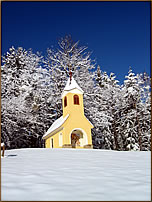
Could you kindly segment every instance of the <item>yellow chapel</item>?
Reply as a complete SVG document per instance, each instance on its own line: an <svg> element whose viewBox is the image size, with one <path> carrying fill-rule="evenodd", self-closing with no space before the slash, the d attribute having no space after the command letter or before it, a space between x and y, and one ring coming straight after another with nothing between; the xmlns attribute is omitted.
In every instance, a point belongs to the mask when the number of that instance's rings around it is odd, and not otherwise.
<svg viewBox="0 0 152 202"><path fill-rule="evenodd" d="M93 126L91 122L86 118L84 114L83 95L83 91L76 82L72 76L70 76L67 82L61 97L62 99L63 116L62 116L54 122L48 130L43 136L43 138L45 142L45 148L92 148L92 143L91 128L93 128Z"/></svg>

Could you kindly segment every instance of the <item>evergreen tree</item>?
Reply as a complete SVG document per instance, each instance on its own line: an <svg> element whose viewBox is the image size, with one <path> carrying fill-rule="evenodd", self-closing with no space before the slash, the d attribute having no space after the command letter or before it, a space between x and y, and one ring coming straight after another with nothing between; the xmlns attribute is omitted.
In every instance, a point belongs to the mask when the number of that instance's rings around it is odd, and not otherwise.
<svg viewBox="0 0 152 202"><path fill-rule="evenodd" d="M118 121L117 121L119 114L119 110L117 105L119 104L120 92L120 87L117 80L115 80L115 76L112 72L109 77L106 72L101 71L99 66L98 66L94 76L95 76L96 80L95 95L95 103L94 110L96 110L95 116L93 118L95 126L96 131L95 140L95 147L98 148L111 149L120 150L121 148L121 136L117 133L117 129Z"/></svg>
<svg viewBox="0 0 152 202"><path fill-rule="evenodd" d="M123 106L121 112L121 125L120 123L121 132L123 135L124 150L149 150L150 146L150 132L146 133L149 129L151 120L150 115L150 105L149 103L149 107L146 103L149 97L149 93L146 92L145 87L144 81L141 76L142 75L135 75L130 68L128 75L127 77L126 75L126 80L124 81L124 85L122 90L123 96ZM148 106L149 110L148 112L146 105L147 106ZM148 87L146 86L146 88L150 88Z"/></svg>
<svg viewBox="0 0 152 202"><path fill-rule="evenodd" d="M38 101L37 91L38 87L38 83L40 76L39 69L39 65L41 57L35 54L33 54L31 50L27 51L20 47L20 48L16 49L12 46L4 57L3 55L2 60L3 64L1 70L1 90L2 88L1 95L2 111L1 113L2 119L1 123L2 127L2 141L6 143L7 148L29 147L37 145L37 139L39 135L38 131L38 122L36 122L36 116L35 111L39 108Z"/></svg>
<svg viewBox="0 0 152 202"><path fill-rule="evenodd" d="M151 84L151 80L147 73L145 72L143 73L137 75L137 76L140 89L140 103L141 104L137 105L138 117L138 123L140 127L141 133L141 146L142 144L141 150L146 150L144 151L151 150L151 90L150 92Z"/></svg>

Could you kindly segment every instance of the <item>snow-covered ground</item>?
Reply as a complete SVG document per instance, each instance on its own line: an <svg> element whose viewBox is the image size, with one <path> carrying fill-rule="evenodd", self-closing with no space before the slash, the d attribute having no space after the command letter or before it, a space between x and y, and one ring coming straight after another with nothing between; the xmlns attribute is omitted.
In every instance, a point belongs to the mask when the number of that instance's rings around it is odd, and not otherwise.
<svg viewBox="0 0 152 202"><path fill-rule="evenodd" d="M150 157L152 152L124 152L88 149L19 149L17 150L9 150L5 152L5 157L1 159L2 167L2 201L12 200L25 201L32 200L37 201L41 200L42 201L60 200L65 201L87 200L94 201L96 200L105 201L109 200L112 201L124 200L151 201L151 184L150 180L151 170L150 166L151 162Z"/></svg>

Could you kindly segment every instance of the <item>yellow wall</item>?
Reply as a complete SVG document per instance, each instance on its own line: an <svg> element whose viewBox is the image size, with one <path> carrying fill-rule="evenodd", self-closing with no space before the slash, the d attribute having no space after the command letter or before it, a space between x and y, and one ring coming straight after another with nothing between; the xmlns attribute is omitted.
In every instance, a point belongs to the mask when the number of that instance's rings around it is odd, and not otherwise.
<svg viewBox="0 0 152 202"><path fill-rule="evenodd" d="M51 144L50 143L52 138L53 140L53 148L59 148L59 135L61 132L63 136L63 134L62 130L60 131L54 135L50 137L45 140L45 147L47 148L51 148Z"/></svg>
<svg viewBox="0 0 152 202"><path fill-rule="evenodd" d="M74 101L73 96L76 94L74 93L68 93L67 95L66 93L67 101L67 105L68 106L64 107L64 101L65 95L62 100L63 116L64 117L68 114L72 115L71 114L71 113L73 114L77 114L81 115L79 114L84 114L83 99L83 95L81 94L77 94L79 97L79 105L74 105Z"/></svg>
<svg viewBox="0 0 152 202"><path fill-rule="evenodd" d="M64 142L68 143L66 144L71 144L70 138L71 134L74 129L80 129L81 132L81 128L86 133L88 141L88 144L92 144L91 129L91 128L88 122L85 117L86 116L77 116L77 114L71 114L68 119L63 125L64 129L63 130L64 135L65 133L64 138Z"/></svg>
<svg viewBox="0 0 152 202"><path fill-rule="evenodd" d="M65 141L67 144L71 144L70 139L70 135L73 129L78 128L80 128L85 131L88 137L88 144L92 144L91 130L92 126L88 121L84 115L83 99L83 95L81 94L77 94L79 97L79 105L75 105L73 96L74 98L75 93L68 93L67 95L66 93L67 101L67 105L68 106L64 107L64 96L62 100L63 112L63 114L64 118L67 114L71 114L70 115L68 119L63 125L64 129L63 130Z"/></svg>

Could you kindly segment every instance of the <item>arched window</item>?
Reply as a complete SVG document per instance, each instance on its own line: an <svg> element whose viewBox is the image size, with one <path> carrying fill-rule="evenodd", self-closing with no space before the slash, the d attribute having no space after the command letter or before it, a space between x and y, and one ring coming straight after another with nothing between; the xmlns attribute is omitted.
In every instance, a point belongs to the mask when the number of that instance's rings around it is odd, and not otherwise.
<svg viewBox="0 0 152 202"><path fill-rule="evenodd" d="M79 96L78 95L74 95L74 104L79 105Z"/></svg>
<svg viewBox="0 0 152 202"><path fill-rule="evenodd" d="M64 100L64 107L68 106L67 105L67 97L65 97Z"/></svg>

